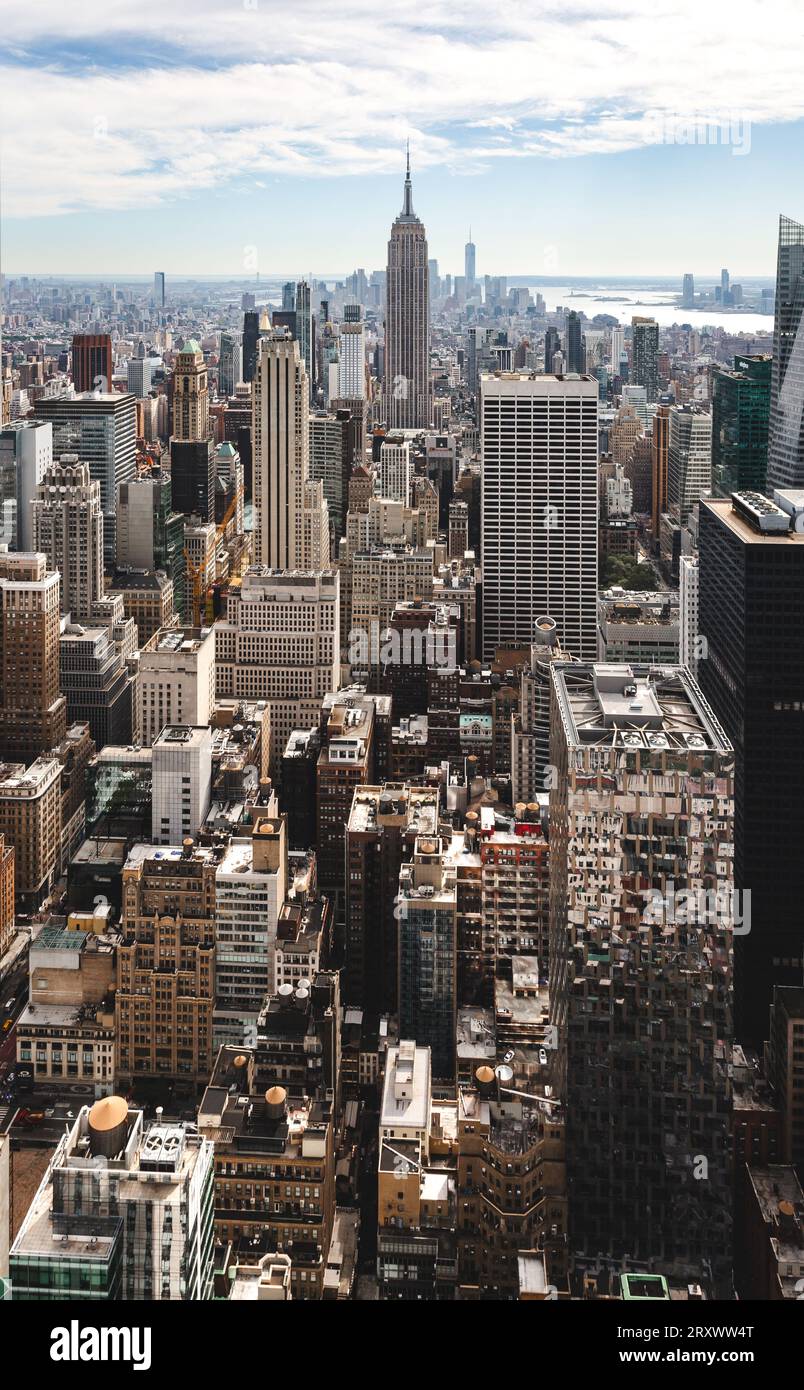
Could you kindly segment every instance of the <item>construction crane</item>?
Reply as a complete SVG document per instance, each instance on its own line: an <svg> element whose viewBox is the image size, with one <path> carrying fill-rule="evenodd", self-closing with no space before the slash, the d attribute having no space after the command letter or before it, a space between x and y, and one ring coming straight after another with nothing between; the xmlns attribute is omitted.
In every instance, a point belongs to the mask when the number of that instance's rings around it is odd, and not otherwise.
<svg viewBox="0 0 804 1390"><path fill-rule="evenodd" d="M185 549L185 563L186 583L192 583L193 627L201 628L201 609L205 582L206 557L202 557L200 561L196 563L190 557ZM228 505L221 521L216 528L215 547L216 551L228 524L237 507L240 497L240 493L238 489Z"/></svg>

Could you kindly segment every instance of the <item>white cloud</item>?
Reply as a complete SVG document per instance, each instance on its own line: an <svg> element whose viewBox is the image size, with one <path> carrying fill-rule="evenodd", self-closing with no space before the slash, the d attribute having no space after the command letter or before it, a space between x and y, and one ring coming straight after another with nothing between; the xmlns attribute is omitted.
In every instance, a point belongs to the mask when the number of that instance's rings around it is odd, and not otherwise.
<svg viewBox="0 0 804 1390"><path fill-rule="evenodd" d="M629 0L546 4L539 0L391 3L381 6L362 0L288 5L271 0L165 0L151 13L127 0L90 0L68 14L56 0L38 0L35 5L5 8L6 51L18 58L0 69L4 130L3 205L7 216L45 215L80 208L127 208L161 203L201 189L220 189L235 177L333 176L399 170L403 140L409 133L416 169L438 166L469 174L500 158L611 153L653 143L686 119L764 122L804 117L798 4L775 0L771 16L764 6L736 7L728 0Z"/></svg>

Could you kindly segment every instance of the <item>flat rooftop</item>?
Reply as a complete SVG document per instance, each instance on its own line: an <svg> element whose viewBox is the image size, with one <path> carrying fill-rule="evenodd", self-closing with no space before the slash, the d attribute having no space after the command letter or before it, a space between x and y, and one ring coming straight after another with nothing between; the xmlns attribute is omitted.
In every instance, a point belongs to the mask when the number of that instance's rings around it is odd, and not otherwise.
<svg viewBox="0 0 804 1390"><path fill-rule="evenodd" d="M519 1252L517 1259L520 1295L545 1295L548 1288L544 1254L535 1251Z"/></svg>
<svg viewBox="0 0 804 1390"><path fill-rule="evenodd" d="M136 843L131 846L124 867L129 869L147 861L164 861L177 864L183 862L197 862L202 860L213 861L216 855L213 847L194 844L191 852L188 857L181 846L157 845L146 843Z"/></svg>
<svg viewBox="0 0 804 1390"><path fill-rule="evenodd" d="M28 1004L17 1021L18 1029L51 1027L60 1029L69 1028L81 1032L85 1031L92 1032L102 1027L111 1035L114 1029L114 1004L111 998L107 1005L99 1004L74 1005L66 1004Z"/></svg>
<svg viewBox="0 0 804 1390"><path fill-rule="evenodd" d="M398 783L388 783L381 786L364 785L356 787L347 827L351 832L376 831L386 825L391 826L398 825L413 834L436 835L438 824L439 795L437 788L418 788Z"/></svg>
<svg viewBox="0 0 804 1390"><path fill-rule="evenodd" d="M153 756L151 748L136 744L126 745L117 745L107 744L97 752L91 762L92 767L102 764L121 764L125 765L133 763L141 764L145 766L151 765Z"/></svg>
<svg viewBox="0 0 804 1390"><path fill-rule="evenodd" d="M213 738L209 726L205 725L201 726L177 725L165 726L154 740L153 749L168 747L188 750L195 748L212 748Z"/></svg>
<svg viewBox="0 0 804 1390"><path fill-rule="evenodd" d="M634 750L640 747L655 754L665 751L700 752L713 751L732 752L730 743L693 678L683 666L669 665L555 663L551 668L551 678L568 744L572 747L593 746Z"/></svg>
<svg viewBox="0 0 804 1390"><path fill-rule="evenodd" d="M773 1164L760 1167L752 1167L750 1173L750 1181L764 1220L772 1225L778 1223L779 1216L785 1214L784 1207L789 1208L788 1215L795 1218L800 1227L804 1222L804 1192L793 1167L783 1164Z"/></svg>
<svg viewBox="0 0 804 1390"><path fill-rule="evenodd" d="M389 1140L385 1139L380 1142L378 1172L390 1172L402 1176L421 1171L421 1149L418 1141L408 1140Z"/></svg>
<svg viewBox="0 0 804 1390"><path fill-rule="evenodd" d="M514 370L508 371L500 371L480 374L481 388L484 393L504 394L508 390L518 386L530 394L546 396L563 394L569 387L573 393L596 398L599 391L599 384L597 379L587 374L574 373L550 374Z"/></svg>
<svg viewBox="0 0 804 1390"><path fill-rule="evenodd" d="M793 530L764 531L757 529L742 515L735 509L731 499L720 499L704 498L698 505L716 515L731 532L746 544L778 546L804 545L804 533ZM789 522L790 518L784 512L785 520Z"/></svg>
<svg viewBox="0 0 804 1390"><path fill-rule="evenodd" d="M156 638L155 645L151 648L151 652L175 652L190 653L199 651L204 644L212 635L212 628L208 629L161 629Z"/></svg>
<svg viewBox="0 0 804 1390"><path fill-rule="evenodd" d="M140 591L147 590L158 592L173 583L164 571L152 571L140 569L115 570L108 592Z"/></svg>
<svg viewBox="0 0 804 1390"><path fill-rule="evenodd" d="M388 1048L379 1124L381 1130L407 1128L424 1131L428 1126L430 1110L430 1087L431 1065L429 1048L416 1046L413 1042L402 1042L399 1046Z"/></svg>
<svg viewBox="0 0 804 1390"><path fill-rule="evenodd" d="M37 759L26 768L24 764L0 763L0 798L9 795L39 794L60 772L61 766L57 759L43 756Z"/></svg>

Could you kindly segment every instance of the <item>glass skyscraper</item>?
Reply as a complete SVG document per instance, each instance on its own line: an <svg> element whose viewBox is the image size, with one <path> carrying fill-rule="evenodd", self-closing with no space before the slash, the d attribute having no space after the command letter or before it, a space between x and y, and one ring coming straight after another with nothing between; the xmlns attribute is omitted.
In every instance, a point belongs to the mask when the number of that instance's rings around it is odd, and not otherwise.
<svg viewBox="0 0 804 1390"><path fill-rule="evenodd" d="M804 323L801 316L804 305L804 226L781 215L778 248L767 482L769 488L804 487Z"/></svg>
<svg viewBox="0 0 804 1390"><path fill-rule="evenodd" d="M636 317L632 319L632 339L631 380L632 384L645 387L648 402L656 401L658 394L658 355L659 333L657 321L649 318Z"/></svg>
<svg viewBox="0 0 804 1390"><path fill-rule="evenodd" d="M735 356L732 368L719 367L713 377L712 480L716 495L727 497L734 491L748 489L763 492L766 486L768 455L768 431L771 385L771 358L767 356Z"/></svg>

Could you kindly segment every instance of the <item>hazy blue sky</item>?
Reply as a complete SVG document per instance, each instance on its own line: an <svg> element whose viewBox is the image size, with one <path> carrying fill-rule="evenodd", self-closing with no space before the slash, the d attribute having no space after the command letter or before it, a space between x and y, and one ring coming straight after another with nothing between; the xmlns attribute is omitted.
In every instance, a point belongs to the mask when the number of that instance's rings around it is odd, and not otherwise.
<svg viewBox="0 0 804 1390"><path fill-rule="evenodd" d="M727 264L735 277L773 272L778 212L804 219L804 47L797 0L733 5L732 0L585 0L461 0L461 4L310 0L165 0L150 8L124 0L84 0L76 10L50 0L14 7L4 0L5 55L0 70L4 139L2 185L4 271L112 273L331 273L383 266L389 225L400 204L405 139L410 138L415 203L442 271L460 271L470 221L480 274L709 274Z"/></svg>

